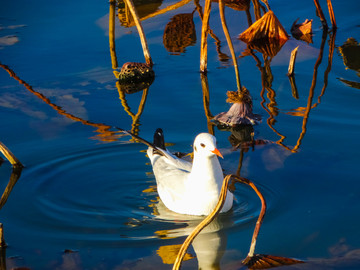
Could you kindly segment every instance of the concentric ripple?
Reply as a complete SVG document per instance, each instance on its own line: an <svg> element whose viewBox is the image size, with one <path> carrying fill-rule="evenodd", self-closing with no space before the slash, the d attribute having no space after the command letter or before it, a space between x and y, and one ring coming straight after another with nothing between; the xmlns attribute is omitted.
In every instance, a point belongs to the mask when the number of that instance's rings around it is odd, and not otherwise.
<svg viewBox="0 0 360 270"><path fill-rule="evenodd" d="M14 223L18 225L25 224L29 230L53 241L68 241L87 242L92 241L106 245L141 240L183 236L187 234L200 222L202 218L176 214L166 209L159 200L156 191L155 180L151 172L151 167L145 154L143 145L131 143L127 144L105 145L96 145L93 149L87 149L64 156L51 159L44 163L32 166L25 169L21 178L16 187L17 196L24 199L11 204L12 210L21 209L24 214L14 216ZM254 192L248 187L240 186L235 193L236 200L232 212L223 215L206 230L211 231L216 231L224 227L231 227L240 225L256 219L260 211L260 201ZM271 197L271 191L265 187L259 187L267 193L267 198Z"/></svg>

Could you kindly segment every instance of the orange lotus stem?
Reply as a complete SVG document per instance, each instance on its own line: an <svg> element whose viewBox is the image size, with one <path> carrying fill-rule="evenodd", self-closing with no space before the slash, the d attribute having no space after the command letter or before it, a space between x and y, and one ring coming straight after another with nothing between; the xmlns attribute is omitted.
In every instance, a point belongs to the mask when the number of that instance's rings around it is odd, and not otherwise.
<svg viewBox="0 0 360 270"><path fill-rule="evenodd" d="M230 50L234 66L236 78L238 92L240 93L242 90L240 79L240 73L239 75L238 65L233 45L231 39L226 22L224 11L224 7L223 0L219 0L219 11L222 25L225 36Z"/></svg>
<svg viewBox="0 0 360 270"><path fill-rule="evenodd" d="M133 18L139 34L141 43L143 50L144 56L147 64L151 67L153 66L153 64L148 47L145 35L138 15L132 0L124 0L124 1L128 6L129 8Z"/></svg>
<svg viewBox="0 0 360 270"><path fill-rule="evenodd" d="M200 71L206 73L207 71L207 37L209 30L209 22L211 7L211 0L206 0L205 2L204 13L202 23L201 41L200 62Z"/></svg>
<svg viewBox="0 0 360 270"><path fill-rule="evenodd" d="M118 64L117 59L115 47L115 5L116 1L115 0L111 0L110 2L109 15L109 42L110 52L112 64L112 68L114 69L118 68Z"/></svg>
<svg viewBox="0 0 360 270"><path fill-rule="evenodd" d="M18 166L23 167L22 163L18 160L15 156L4 144L0 142L0 151L9 161L13 166Z"/></svg>
<svg viewBox="0 0 360 270"><path fill-rule="evenodd" d="M186 239L181 247L173 266L173 270L177 270L180 269L182 261L186 253L186 251L195 238L206 226L212 222L221 210L226 198L228 190L229 185L231 180L246 184L252 187L256 193L259 197L262 205L260 214L257 221L253 236L249 254L254 254L254 251L257 237L263 220L265 215L266 209L266 203L264 198L260 191L256 187L251 181L245 178L239 176L233 175L227 175L224 179L218 202L213 211L210 215L209 215L198 225L195 228L192 232Z"/></svg>

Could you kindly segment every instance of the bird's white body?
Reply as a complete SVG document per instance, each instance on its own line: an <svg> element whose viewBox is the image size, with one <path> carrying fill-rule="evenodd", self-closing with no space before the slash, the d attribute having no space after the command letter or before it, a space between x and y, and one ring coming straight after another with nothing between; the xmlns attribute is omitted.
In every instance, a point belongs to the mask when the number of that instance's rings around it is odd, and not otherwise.
<svg viewBox="0 0 360 270"><path fill-rule="evenodd" d="M167 208L177 213L193 215L207 215L211 213L218 201L224 176L217 155L221 156L220 152L216 149L216 141L215 137L207 133L201 133L196 138L194 142L194 158L192 163L178 158L166 150L161 150L163 155L156 154L151 147L147 152L152 164L157 184L157 190L160 197ZM229 191L221 212L225 212L231 209L233 202L233 194Z"/></svg>

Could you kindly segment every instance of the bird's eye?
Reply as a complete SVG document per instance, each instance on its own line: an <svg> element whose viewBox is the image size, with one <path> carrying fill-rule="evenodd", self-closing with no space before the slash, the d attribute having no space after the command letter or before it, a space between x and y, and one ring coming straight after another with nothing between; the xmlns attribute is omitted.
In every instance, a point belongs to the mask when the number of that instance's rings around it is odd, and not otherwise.
<svg viewBox="0 0 360 270"><path fill-rule="evenodd" d="M205 144L201 143L200 145L203 149L205 146Z"/></svg>

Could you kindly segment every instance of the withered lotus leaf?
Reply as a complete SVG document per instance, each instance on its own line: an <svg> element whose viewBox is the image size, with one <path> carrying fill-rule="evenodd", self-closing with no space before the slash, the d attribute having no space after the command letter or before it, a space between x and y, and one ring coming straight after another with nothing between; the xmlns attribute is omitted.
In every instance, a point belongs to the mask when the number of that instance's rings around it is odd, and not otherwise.
<svg viewBox="0 0 360 270"><path fill-rule="evenodd" d="M299 19L297 19L293 24L291 28L291 32L293 37L297 39L302 40L308 43L312 43L312 20L310 20L306 19L303 23L297 24L297 23Z"/></svg>
<svg viewBox="0 0 360 270"><path fill-rule="evenodd" d="M249 27L249 28L239 35L239 39L247 43L255 42L258 40L266 39L273 40L277 40L281 41L285 43L288 39L288 35L283 27L280 22L271 10L266 13L258 20Z"/></svg>

